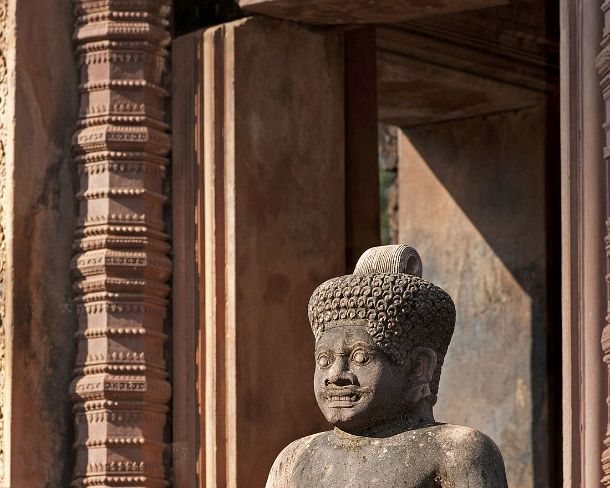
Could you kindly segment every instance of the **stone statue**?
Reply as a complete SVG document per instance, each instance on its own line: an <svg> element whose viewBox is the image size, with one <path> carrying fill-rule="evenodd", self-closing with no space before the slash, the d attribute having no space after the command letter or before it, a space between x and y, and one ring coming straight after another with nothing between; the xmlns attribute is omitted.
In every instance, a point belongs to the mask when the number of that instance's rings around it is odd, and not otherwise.
<svg viewBox="0 0 610 488"><path fill-rule="evenodd" d="M380 487L423 488L441 487L462 488L507 488L507 482L501 453L490 438L473 429L436 422L433 414L443 362L455 325L455 306L449 295L440 288L422 278L421 258L413 248L400 245L371 248L360 259L353 274L328 280L315 290L309 302L309 319L316 340L314 390L320 409L334 430L299 439L285 448L275 461L267 482L267 488L358 488Z"/></svg>

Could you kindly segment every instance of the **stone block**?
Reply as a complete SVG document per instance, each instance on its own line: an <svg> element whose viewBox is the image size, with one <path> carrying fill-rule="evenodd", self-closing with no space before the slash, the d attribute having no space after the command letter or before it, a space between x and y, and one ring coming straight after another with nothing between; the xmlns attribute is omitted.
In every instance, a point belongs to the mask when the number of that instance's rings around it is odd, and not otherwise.
<svg viewBox="0 0 610 488"><path fill-rule="evenodd" d="M549 26L558 25L558 16L552 2L515 2L504 6L425 18L378 26L377 31L377 42L379 66L379 121L403 127L428 124L531 107L544 102L545 96L559 89L559 40L557 31Z"/></svg>
<svg viewBox="0 0 610 488"><path fill-rule="evenodd" d="M292 21L315 24L342 24L396 22L407 19L480 8L495 6L508 3L508 0L442 0L432 2L428 0L360 0L353 1L347 0L239 0L239 5L247 11Z"/></svg>
<svg viewBox="0 0 610 488"><path fill-rule="evenodd" d="M205 444L206 486L263 486L275 456L291 440L325 426L309 386L313 372L313 338L307 320L307 302L312 291L321 280L345 272L345 218L343 37L339 34L261 18L251 18L210 29L204 33L203 160L203 204L200 210L204 230L200 253L204 278L203 289L204 385Z"/></svg>
<svg viewBox="0 0 610 488"><path fill-rule="evenodd" d="M76 217L74 196L75 166L70 147L70 136L76 123L78 100L77 64L73 54L72 34L74 27L73 6L61 0L27 3L4 0L0 4L0 21L2 32L0 43L0 143L0 156L2 223L1 255L2 268L0 372L3 397L1 411L0 486L69 486L73 464L71 406L68 390L74 361L76 320L72 303L70 263L73 252L71 243Z"/></svg>
<svg viewBox="0 0 610 488"><path fill-rule="evenodd" d="M549 153L545 144L547 115L543 105L532 109L399 131L399 241L415 246L423 257L425 278L437 283L450 293L456 303L457 319L453 341L447 354L440 386L437 420L469 426L487 432L500 447L505 459L509 484L513 488L530 488L549 485L553 445L551 436L556 426L549 423L549 410L558 406L548 395L549 374L547 340L560 330L559 324L550 323L548 312L548 289L554 285L547 281L547 244L551 230L547 225L546 166Z"/></svg>

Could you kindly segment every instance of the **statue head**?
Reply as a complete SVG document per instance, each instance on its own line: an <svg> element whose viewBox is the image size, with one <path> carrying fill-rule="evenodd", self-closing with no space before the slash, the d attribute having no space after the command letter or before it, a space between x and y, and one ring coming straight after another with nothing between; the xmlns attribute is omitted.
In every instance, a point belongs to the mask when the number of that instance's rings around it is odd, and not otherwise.
<svg viewBox="0 0 610 488"><path fill-rule="evenodd" d="M450 296L439 287L421 278L422 268L421 259L414 249L403 245L372 248L365 252L360 259L353 274L327 280L315 290L309 302L309 318L316 341L314 388L319 406L328 421L343 430L358 432L409 414L424 406L431 410L436 401L442 365L453 332L455 321L455 306Z"/></svg>

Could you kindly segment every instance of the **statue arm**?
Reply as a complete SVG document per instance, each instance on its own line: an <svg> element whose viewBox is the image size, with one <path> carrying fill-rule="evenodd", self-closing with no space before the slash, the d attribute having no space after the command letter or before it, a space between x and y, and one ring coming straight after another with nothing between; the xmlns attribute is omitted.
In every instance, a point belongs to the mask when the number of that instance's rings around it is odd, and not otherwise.
<svg viewBox="0 0 610 488"><path fill-rule="evenodd" d="M478 431L471 431L461 443L461 462L452 463L448 470L448 478L454 482L448 485L457 488L508 488L504 464L500 451L491 439Z"/></svg>
<svg viewBox="0 0 610 488"><path fill-rule="evenodd" d="M265 488L287 488L286 480L291 470L287 468L286 464L283 459L284 450L276 459L273 465L269 474Z"/></svg>
<svg viewBox="0 0 610 488"><path fill-rule="evenodd" d="M302 454L309 444L310 440L317 436L315 435L300 439L291 443L279 454L274 463L269 474L265 488L293 488L293 477L294 469Z"/></svg>

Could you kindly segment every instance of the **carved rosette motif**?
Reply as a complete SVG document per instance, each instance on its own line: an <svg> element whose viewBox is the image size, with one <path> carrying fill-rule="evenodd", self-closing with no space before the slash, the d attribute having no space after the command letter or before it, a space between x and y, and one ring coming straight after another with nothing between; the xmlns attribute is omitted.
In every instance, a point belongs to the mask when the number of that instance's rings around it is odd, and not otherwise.
<svg viewBox="0 0 610 488"><path fill-rule="evenodd" d="M168 257L169 247L163 219L163 182L166 172L170 140L165 120L163 79L168 63L168 57L170 0L77 0L75 38L80 70L81 109L78 128L73 140L80 178L80 189L77 195L80 206L73 264L79 324L75 378L71 386L76 426L76 463L73 487L159 487L167 485L164 463L164 433L170 390L164 358L164 321L171 263Z"/></svg>
<svg viewBox="0 0 610 488"><path fill-rule="evenodd" d="M603 155L606 171L606 175L610 174L610 53L610 0L606 0L602 2L602 9L604 16L604 33L601 45L602 49L597 61L597 66L600 76L600 81L606 108L607 119L604 127L606 134L606 140ZM610 369L610 199L608 202L606 226L607 230L605 241L607 260L606 273L606 280L608 287L608 314L606 320L607 324L603 330L602 337L602 347L604 356L604 360ZM609 420L606 435L604 441L605 449L602 455L602 459L603 477L602 482L604 486L610 486L610 408L609 406L608 417ZM606 193L610 196L610 181L607 176L606 189ZM610 405L610 397L607 403Z"/></svg>

